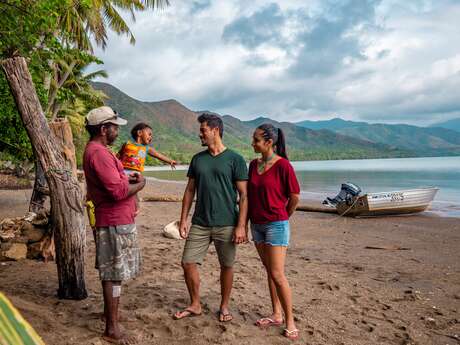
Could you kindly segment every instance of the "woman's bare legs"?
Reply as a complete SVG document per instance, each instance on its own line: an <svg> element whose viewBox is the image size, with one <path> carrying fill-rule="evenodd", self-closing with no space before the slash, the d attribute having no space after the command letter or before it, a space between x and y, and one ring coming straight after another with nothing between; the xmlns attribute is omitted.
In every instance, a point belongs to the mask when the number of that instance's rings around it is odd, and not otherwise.
<svg viewBox="0 0 460 345"><path fill-rule="evenodd" d="M265 250L266 245L263 243L255 244L255 245L260 257L263 264L266 269L267 274L267 278L269 289L272 306L273 312L270 317L274 322L278 321L283 322L282 307L280 301L278 297L275 285L273 279L271 278L270 269L269 271L266 255L267 257L266 248ZM260 324L263 326L265 324Z"/></svg>
<svg viewBox="0 0 460 345"><path fill-rule="evenodd" d="M273 311L272 320L277 321L282 320L282 316L281 311L283 310L285 315L286 327L289 331L295 330L296 328L292 311L292 297L291 290L284 271L285 262L287 247L279 246L273 246L266 244L260 243L256 245L260 258L266 269L269 288Z"/></svg>
<svg viewBox="0 0 460 345"><path fill-rule="evenodd" d="M264 251L266 255L266 260L270 274L272 280L276 289L276 292L284 312L286 325L286 330L292 331L296 329L292 309L292 296L290 287L284 271L287 247L266 245Z"/></svg>

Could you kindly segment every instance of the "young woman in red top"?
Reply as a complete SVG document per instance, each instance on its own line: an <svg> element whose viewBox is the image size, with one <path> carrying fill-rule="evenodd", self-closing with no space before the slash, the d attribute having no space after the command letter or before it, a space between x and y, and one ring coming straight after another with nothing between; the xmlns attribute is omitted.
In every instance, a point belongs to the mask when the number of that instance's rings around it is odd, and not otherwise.
<svg viewBox="0 0 460 345"><path fill-rule="evenodd" d="M256 153L260 153L261 157L252 161L249 167L248 196L249 200L249 218L251 222L252 237L262 262L266 269L273 311L271 316L259 319L256 323L259 327L278 326L283 324L283 310L286 324L283 335L290 339L298 339L299 332L296 327L293 316L291 290L284 272L286 253L290 235L289 218L295 210L299 200L300 188L294 170L287 157L283 131L270 124L262 124L254 131L252 145Z"/></svg>

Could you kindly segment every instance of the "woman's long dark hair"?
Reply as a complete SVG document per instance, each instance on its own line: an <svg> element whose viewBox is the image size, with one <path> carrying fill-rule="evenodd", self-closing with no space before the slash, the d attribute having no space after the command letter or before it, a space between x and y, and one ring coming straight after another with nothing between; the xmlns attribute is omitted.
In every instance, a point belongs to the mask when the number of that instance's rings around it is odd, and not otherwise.
<svg viewBox="0 0 460 345"><path fill-rule="evenodd" d="M263 133L262 137L266 140L272 139L274 148L276 154L288 160L286 149L285 137L283 131L279 128L277 128L271 124L265 123L256 128L264 132Z"/></svg>

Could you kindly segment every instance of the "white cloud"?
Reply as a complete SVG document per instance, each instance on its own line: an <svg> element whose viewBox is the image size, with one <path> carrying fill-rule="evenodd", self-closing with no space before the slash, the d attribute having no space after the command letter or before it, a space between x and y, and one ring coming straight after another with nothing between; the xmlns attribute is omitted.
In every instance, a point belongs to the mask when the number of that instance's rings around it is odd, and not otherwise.
<svg viewBox="0 0 460 345"><path fill-rule="evenodd" d="M460 84L460 50L457 21L460 16L460 4L455 1L414 0L403 2L392 0L343 0L339 1L299 0L287 0L270 3L261 0L245 1L202 0L198 1L174 0L170 7L156 13L148 12L137 14L137 22L129 24L137 39L136 46L130 46L126 38L110 35L108 47L104 52L98 50L97 54L105 63L105 69L110 73L108 81L135 98L148 101L175 98L192 109L206 109L247 119L262 115L282 120L297 121L304 119L318 119L339 116L350 119L421 124L459 116L460 106L456 93Z"/></svg>

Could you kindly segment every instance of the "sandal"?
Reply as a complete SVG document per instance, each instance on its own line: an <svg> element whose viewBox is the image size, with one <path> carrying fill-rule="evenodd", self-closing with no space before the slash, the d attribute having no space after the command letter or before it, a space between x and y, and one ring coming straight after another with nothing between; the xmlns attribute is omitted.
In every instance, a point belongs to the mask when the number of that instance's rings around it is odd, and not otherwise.
<svg viewBox="0 0 460 345"><path fill-rule="evenodd" d="M258 319L255 323L255 325L263 329L267 328L271 326L279 326L283 324L283 320L279 321L268 317L263 317L265 318Z"/></svg>
<svg viewBox="0 0 460 345"><path fill-rule="evenodd" d="M233 316L232 315L229 311L225 311L219 310L219 321L222 322L229 322L233 320Z"/></svg>
<svg viewBox="0 0 460 345"><path fill-rule="evenodd" d="M187 309L180 311L176 312L173 316L173 319L178 320L189 317L201 316L201 312L199 313L197 313L189 309Z"/></svg>
<svg viewBox="0 0 460 345"><path fill-rule="evenodd" d="M295 329L291 331L287 330L289 329L284 329L283 334L283 336L291 340L295 340L298 339L299 335L299 330L297 329Z"/></svg>

